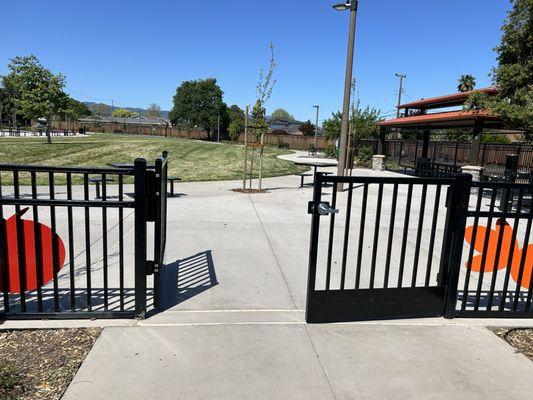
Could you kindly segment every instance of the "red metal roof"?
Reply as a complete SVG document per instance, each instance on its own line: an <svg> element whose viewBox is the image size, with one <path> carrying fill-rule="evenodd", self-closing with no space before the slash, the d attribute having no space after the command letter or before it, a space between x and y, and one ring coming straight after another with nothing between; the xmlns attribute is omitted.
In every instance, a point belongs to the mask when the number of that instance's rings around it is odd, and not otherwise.
<svg viewBox="0 0 533 400"><path fill-rule="evenodd" d="M473 91L465 92L461 92L453 94L442 96L424 99L400 105L398 108L403 109L418 109L423 108L427 109L444 107L449 106L454 106L463 104L470 95L475 92L482 92L491 95L497 94L498 89L494 87L490 87L488 88L478 89Z"/></svg>
<svg viewBox="0 0 533 400"><path fill-rule="evenodd" d="M491 121L500 121L500 117L487 111L457 111L420 115L393 119L379 122L378 125L383 126L421 125L446 123L452 124L456 122L462 122L470 120L473 121L480 118Z"/></svg>

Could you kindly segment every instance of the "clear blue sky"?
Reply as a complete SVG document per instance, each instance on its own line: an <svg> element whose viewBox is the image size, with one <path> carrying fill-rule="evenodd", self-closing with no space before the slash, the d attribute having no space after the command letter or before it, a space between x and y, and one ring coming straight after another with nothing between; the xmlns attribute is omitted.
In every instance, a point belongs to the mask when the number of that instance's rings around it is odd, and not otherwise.
<svg viewBox="0 0 533 400"><path fill-rule="evenodd" d="M321 104L321 120L333 111L341 108L347 40L348 14L334 11L329 0L215 0L189 1L177 0L125 1L19 0L2 2L2 42L0 48L0 74L6 73L9 57L34 53L46 67L67 75L67 91L80 100L110 102L111 97L121 106L145 107L154 102L169 110L176 87L184 80L215 77L224 91L226 103L243 105L253 103L259 69L268 67L269 43L274 43L278 67L276 74L277 83L267 109L283 107L300 119L314 118L313 104ZM509 0L406 0L360 0L357 34L355 74L358 81L361 104L380 108L385 114L394 109L398 84L394 72L402 72L408 75L405 85L407 100L454 92L458 75L469 73L477 76L478 86L490 85L489 73L495 62L494 48L500 41L500 27L510 7Z"/></svg>

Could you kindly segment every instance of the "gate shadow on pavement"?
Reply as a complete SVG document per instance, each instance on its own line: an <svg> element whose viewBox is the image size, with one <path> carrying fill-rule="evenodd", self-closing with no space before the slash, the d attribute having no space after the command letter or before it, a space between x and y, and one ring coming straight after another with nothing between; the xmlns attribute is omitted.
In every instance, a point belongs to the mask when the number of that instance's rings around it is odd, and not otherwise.
<svg viewBox="0 0 533 400"><path fill-rule="evenodd" d="M165 265L164 270L163 281L161 289L161 305L157 312L166 310L204 292L218 284L211 250L207 250L169 264Z"/></svg>

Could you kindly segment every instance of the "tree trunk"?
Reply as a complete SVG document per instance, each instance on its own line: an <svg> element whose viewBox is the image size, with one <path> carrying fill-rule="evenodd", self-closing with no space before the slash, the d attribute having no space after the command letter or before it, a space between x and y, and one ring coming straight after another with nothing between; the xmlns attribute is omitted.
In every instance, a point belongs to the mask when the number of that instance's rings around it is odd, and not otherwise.
<svg viewBox="0 0 533 400"><path fill-rule="evenodd" d="M47 117L46 120L46 128L47 144L52 144L51 138L50 125L51 121L49 117Z"/></svg>

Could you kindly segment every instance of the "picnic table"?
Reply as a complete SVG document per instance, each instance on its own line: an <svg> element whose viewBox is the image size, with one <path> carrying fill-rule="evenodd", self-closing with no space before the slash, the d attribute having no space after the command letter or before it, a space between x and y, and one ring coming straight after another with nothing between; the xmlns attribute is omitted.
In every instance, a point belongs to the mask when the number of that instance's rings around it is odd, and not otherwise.
<svg viewBox="0 0 533 400"><path fill-rule="evenodd" d="M295 165L299 165L312 167L313 169L313 178L315 174L316 175L318 168L336 167L337 163L330 162L312 161L293 161ZM302 178L302 182L301 186L303 186L303 177L305 176L300 175ZM314 186L314 182L313 180L313 184Z"/></svg>
<svg viewBox="0 0 533 400"><path fill-rule="evenodd" d="M313 169L314 174L316 174L318 168L335 167L337 166L337 163L329 162L315 161L317 162L311 161L294 161L294 164L299 165L313 167L314 171Z"/></svg>

